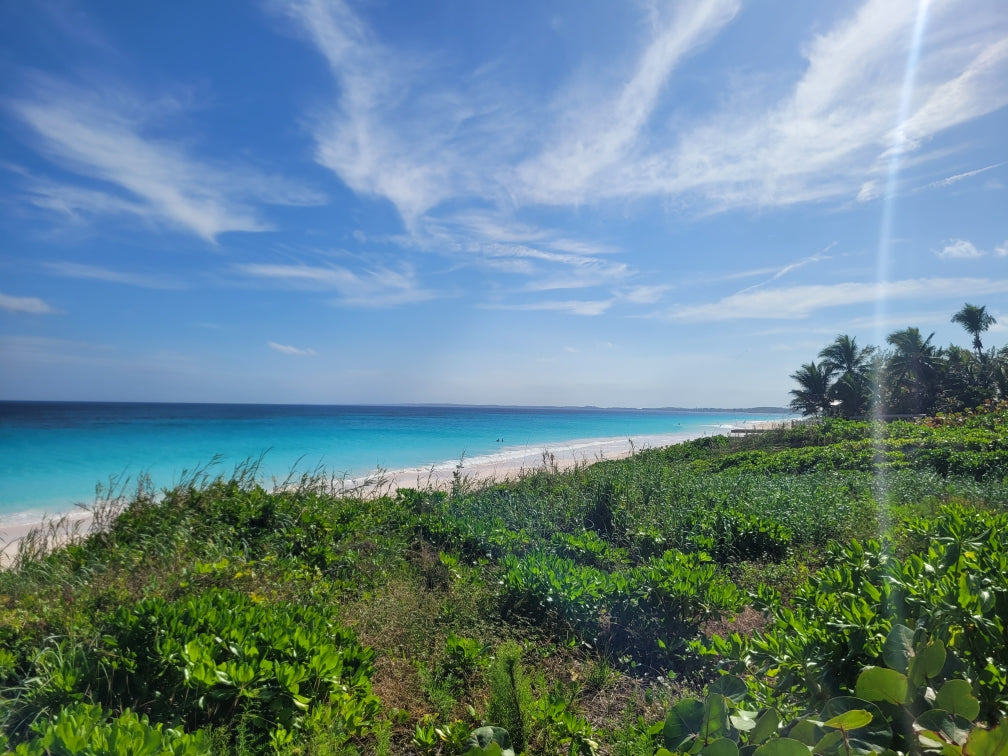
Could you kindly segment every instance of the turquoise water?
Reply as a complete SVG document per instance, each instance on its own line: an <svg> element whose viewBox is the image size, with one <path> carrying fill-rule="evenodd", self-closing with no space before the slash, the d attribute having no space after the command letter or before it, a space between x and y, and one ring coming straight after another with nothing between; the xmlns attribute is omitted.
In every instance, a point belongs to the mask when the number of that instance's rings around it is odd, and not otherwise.
<svg viewBox="0 0 1008 756"><path fill-rule="evenodd" d="M389 470L450 464L464 456L470 465L486 458L500 460L579 439L636 439L673 434L710 435L753 420L780 419L782 415L762 415L733 412L689 412L666 410L617 410L495 407L335 406L0 402L0 519L10 522L35 518L41 513L63 512L94 499L96 485L149 475L156 489L170 487L194 471L208 466L213 476L230 474L242 461L263 457L258 476L265 483L321 468L331 475L362 476L379 468Z"/></svg>

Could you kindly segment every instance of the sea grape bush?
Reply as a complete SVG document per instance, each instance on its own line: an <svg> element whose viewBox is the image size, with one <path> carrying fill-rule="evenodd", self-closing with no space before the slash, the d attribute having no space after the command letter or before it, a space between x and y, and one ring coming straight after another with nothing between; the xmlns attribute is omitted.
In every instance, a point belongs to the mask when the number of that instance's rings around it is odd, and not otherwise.
<svg viewBox="0 0 1008 756"><path fill-rule="evenodd" d="M312 485L269 493L249 477L184 485L162 497L140 496L105 533L0 575L0 745L21 753L205 753L208 738L221 753L622 753L680 752L769 756L868 752L984 756L1008 752L1008 685L1006 549L1008 403L958 415L883 424L832 420L735 439L718 436L562 472L547 463L515 482L457 485L449 492L404 490L366 502ZM673 673L695 693L670 707L665 721L627 709L624 722L599 721L600 703L628 673L647 672L633 683L665 702L650 673ZM700 638L701 626L748 603L766 611L767 626L750 637ZM374 683L398 697L383 706L371 690L375 655L334 619L337 613L379 649L392 674ZM533 674L518 675L521 648L490 651L505 636L549 659ZM430 564L453 577L443 584L423 581ZM716 664L729 673L696 696ZM395 621L396 641L382 648L382 628ZM444 699L433 699L422 678L426 670ZM609 672L596 684L591 671L604 665ZM729 577L754 590L748 599ZM417 596L408 616L396 609Z"/></svg>
<svg viewBox="0 0 1008 756"><path fill-rule="evenodd" d="M604 633L609 646L633 658L650 662L662 657L675 658L680 653L682 640L693 635L701 621L741 607L744 596L708 556L700 552L686 553L670 550L638 567L611 572L550 554L530 554L522 557L508 556L503 561L504 570L502 596L504 611L536 618L552 624L557 630L594 643Z"/></svg>
<svg viewBox="0 0 1008 756"><path fill-rule="evenodd" d="M351 704L363 704L365 709L375 704L369 686L373 652L360 646L349 632L312 607L268 604L240 592L215 591L174 603L151 597L134 608L122 608L114 615L105 635L111 647L119 651L126 662L120 688L139 704L145 701L164 702L173 710L187 712L187 719L198 726L215 723L244 710L259 728L289 732L298 728L305 713L315 703L326 701L335 693L352 692Z"/></svg>
<svg viewBox="0 0 1008 756"><path fill-rule="evenodd" d="M158 722L183 724L188 731L237 721L252 738L284 744L301 728L313 707L323 704L335 707L339 727L351 738L368 733L378 712L378 702L369 689L374 651L361 647L350 633L310 606L271 604L241 592L217 590L172 602L159 597L146 598L134 607L121 607L111 615L92 647L62 642L39 654L26 691L9 707L9 730L18 733L25 723L47 717L58 724L66 706L91 701L114 710L131 709ZM93 715L94 711L65 714L67 718Z"/></svg>
<svg viewBox="0 0 1008 756"><path fill-rule="evenodd" d="M893 666L870 666L863 668L856 681L853 695L837 695L794 716L782 716L779 710L756 700L744 679L730 675L719 678L707 688L704 698L684 698L671 707L663 724L651 729L663 739L658 756L682 753L723 756L782 756L874 754L939 754L945 756L996 756L1008 748L1008 721L989 728L974 722L981 707L965 678L944 679L947 662L946 651L941 642L923 636L918 640L909 628L896 624L885 642L885 660Z"/></svg>
<svg viewBox="0 0 1008 756"><path fill-rule="evenodd" d="M128 709L114 718L98 705L78 702L58 711L51 717L40 718L32 724L33 739L19 744L11 751L16 756L211 756L213 752L210 740L205 731L187 733L175 728L167 728L160 724L151 724L146 715L140 716Z"/></svg>
<svg viewBox="0 0 1008 756"><path fill-rule="evenodd" d="M565 556L588 565L606 569L611 569L626 565L628 561L627 550L614 545L591 530L587 530L580 532L572 533L558 532L553 534L551 541L553 547L558 555Z"/></svg>
<svg viewBox="0 0 1008 756"><path fill-rule="evenodd" d="M853 754L934 754L938 756L996 756L1008 749L1008 721L989 728L975 721L982 707L969 681L957 676L958 669L942 642L896 623L883 643L884 666L866 666L858 674L852 695L837 695L796 715L786 715L758 700L745 680L730 674L719 678L707 688L703 698L683 698L670 709L665 721L647 730L662 744L656 755L691 754L722 756L849 756ZM532 717L553 753L557 744L570 754L594 755L599 747L590 723L572 711L570 701L553 693L531 704ZM476 730L463 748L465 753L509 753L510 740L507 731L495 726Z"/></svg>
<svg viewBox="0 0 1008 756"><path fill-rule="evenodd" d="M909 527L925 531L927 551L898 560L881 541L835 546L827 558L828 565L811 578L793 598L791 608L780 606L772 592L762 592L761 601L771 611L772 621L765 631L747 639L734 635L728 639L714 638L707 650L721 655L727 668L751 673L766 700L788 701L797 706L854 691L857 677L865 666L883 664L887 639L898 624L916 628L915 633L948 650L948 662L969 682L980 705L980 719L991 723L1004 717L1008 707L1008 643L1004 625L1008 612L1008 553L1000 536L1008 525L1008 514L979 513L948 505L934 520L919 519Z"/></svg>

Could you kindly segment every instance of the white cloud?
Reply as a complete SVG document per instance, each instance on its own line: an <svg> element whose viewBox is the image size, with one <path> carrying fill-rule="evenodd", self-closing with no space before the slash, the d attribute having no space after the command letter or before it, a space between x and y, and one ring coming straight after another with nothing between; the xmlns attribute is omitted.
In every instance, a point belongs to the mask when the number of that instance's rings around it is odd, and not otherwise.
<svg viewBox="0 0 1008 756"><path fill-rule="evenodd" d="M378 267L358 272L337 265L315 266L300 264L276 264L248 263L235 266L237 271L247 276L267 280L284 287L336 292L339 296L333 303L343 306L369 308L387 307L427 301L439 296L436 292L421 287L416 279L414 269L404 265L398 270Z"/></svg>
<svg viewBox="0 0 1008 756"><path fill-rule="evenodd" d="M930 24L948 27L950 39L932 38L922 51L916 71L916 100L926 101L896 132L906 60L919 3L915 0L869 0L850 18L813 40L807 49L807 68L788 96L774 105L740 113L734 118L728 113L685 134L680 147L655 156L650 166L651 188L663 186L672 192L693 192L724 207L776 205L855 196L865 202L882 194L877 175L888 169L887 151L900 132L902 149L917 149L935 133L997 109L1008 102L1008 87L992 79L996 70L1008 74L997 33L991 29L983 30L969 14L955 14L948 4L932 3ZM961 73L973 49L980 48L973 62L984 74L971 77ZM965 50L953 37L971 33L975 40L972 48ZM934 112L939 108L949 116L939 119Z"/></svg>
<svg viewBox="0 0 1008 756"><path fill-rule="evenodd" d="M183 140L152 136L156 126L162 128L164 119L185 109L184 104L171 97L156 101L133 97L123 87L95 79L80 87L39 74L25 75L26 93L10 103L12 110L33 132L43 153L60 168L109 186L100 189L42 180L29 185L27 201L71 215L79 213L131 213L147 220L176 226L210 241L226 231L265 231L271 225L261 218L255 203L282 205L320 204L324 198L318 193L277 177L271 177L243 166L230 166L198 157Z"/></svg>
<svg viewBox="0 0 1008 756"><path fill-rule="evenodd" d="M879 182L873 179L865 182L861 187L856 196L857 202L868 202L878 198L881 194L881 186Z"/></svg>
<svg viewBox="0 0 1008 756"><path fill-rule="evenodd" d="M458 82L455 89L432 86L431 63L410 59L400 51L385 47L343 0L327 2L316 0L279 0L273 4L294 21L326 61L340 92L335 107L321 107L309 121L316 143L316 161L335 172L357 193L387 198L408 224L443 200L472 188L479 166L491 163L485 150L490 143L497 154L506 151L506 144L518 138L501 123L504 114L490 83L477 76Z"/></svg>
<svg viewBox="0 0 1008 756"><path fill-rule="evenodd" d="M272 349L283 354L301 356L313 356L317 354L313 349L300 348L271 341L267 342L267 345Z"/></svg>
<svg viewBox="0 0 1008 756"><path fill-rule="evenodd" d="M978 258L984 256L984 252L977 249L975 245L969 241L958 239L952 239L940 252L936 252L936 256L945 259L967 259Z"/></svg>
<svg viewBox="0 0 1008 756"><path fill-rule="evenodd" d="M557 122L552 143L542 154L519 165L515 171L528 199L547 204L579 204L591 199L600 175L619 173L627 162L635 162L662 91L679 63L719 32L738 13L740 3L736 0L709 0L681 5L670 20L656 18L654 37L647 42L628 81L617 91L592 98L589 105L575 112L565 112ZM652 7L655 16L661 15Z"/></svg>
<svg viewBox="0 0 1008 756"><path fill-rule="evenodd" d="M42 179L30 181L26 188L24 198L28 203L45 210L53 211L74 220L81 220L84 216L128 214L142 216L147 215L147 207L141 202L137 202L102 191L58 183Z"/></svg>
<svg viewBox="0 0 1008 756"><path fill-rule="evenodd" d="M717 112L696 112L667 96L684 63L703 56L706 45L729 25L740 9L738 0L647 6L641 35L607 66L626 75L591 79L582 75L545 97L505 86L488 63L477 75L454 76L437 52L424 59L388 47L344 1L276 0L325 59L338 86L338 101L311 119L317 161L335 171L354 191L391 200L410 228L450 200L475 200L501 208L531 205L577 206L609 199L672 198L679 207L695 205L708 213L735 207L779 206L816 201L872 201L882 194L893 148L922 153L933 136L1008 105L1008 47L995 0L978 1L967 14L951 0L868 0L804 44L805 69L789 84L778 76L752 77L756 84L738 92L727 86ZM918 12L927 13L927 33L919 50L912 50ZM912 92L901 109L908 59L916 60ZM590 70L594 58L578 59L573 71ZM715 76L731 78L736 72L713 71Z"/></svg>
<svg viewBox="0 0 1008 756"><path fill-rule="evenodd" d="M965 179L975 176L1000 167L1007 164L1005 162L993 164L977 169L964 172L941 179L930 183L915 191L920 191L932 188L945 188Z"/></svg>
<svg viewBox="0 0 1008 756"><path fill-rule="evenodd" d="M74 278L97 280L144 288L169 290L184 288L182 284L171 276L161 274L157 275L125 272L113 270L99 266L68 262L52 262L44 264L46 269L57 275Z"/></svg>
<svg viewBox="0 0 1008 756"><path fill-rule="evenodd" d="M997 256L1004 257L1008 257L1008 239L1005 242L999 245L995 248L995 252Z"/></svg>
<svg viewBox="0 0 1008 756"><path fill-rule="evenodd" d="M966 292L973 296L1008 293L1008 280L956 278L952 279L911 279L889 282L847 282L825 285L803 285L751 290L730 295L716 302L678 307L668 314L672 319L691 322L745 319L801 319L820 309L853 305L860 305L888 300L959 298Z"/></svg>
<svg viewBox="0 0 1008 756"><path fill-rule="evenodd" d="M472 268L498 274L524 277L526 281L510 287L515 292L566 290L604 287L612 289L628 285L639 273L628 263L611 258L623 251L597 241L585 241L540 228L535 228L484 213L462 212L448 218L424 219L417 224L410 239L403 243L422 250L432 250L453 260L457 268Z"/></svg>
<svg viewBox="0 0 1008 756"><path fill-rule="evenodd" d="M660 300L672 287L665 285L643 285L629 288L621 293L621 298L625 301L635 304L652 304Z"/></svg>
<svg viewBox="0 0 1008 756"><path fill-rule="evenodd" d="M584 316L595 316L603 314L611 307L615 300L583 300L549 301L519 304L500 304L486 305L487 309L514 311L552 311Z"/></svg>
<svg viewBox="0 0 1008 756"><path fill-rule="evenodd" d="M1008 104L1008 83L1005 79L1008 71L1008 36L980 47L978 53L965 63L964 69L956 76L932 86L930 93L926 100L899 129L904 139L913 147L939 132L998 110Z"/></svg>
<svg viewBox="0 0 1008 756"><path fill-rule="evenodd" d="M825 254L825 252L835 246L835 242L828 246L824 252L806 257L772 270L772 274L769 278L762 282L754 284L743 291L743 292L763 286L769 283L780 279L787 275L793 271L814 263L830 260L831 256Z"/></svg>
<svg viewBox="0 0 1008 756"><path fill-rule="evenodd" d="M33 297L19 297L4 294L0 291L0 309L10 312L15 312L33 314L50 314L57 311L41 299Z"/></svg>

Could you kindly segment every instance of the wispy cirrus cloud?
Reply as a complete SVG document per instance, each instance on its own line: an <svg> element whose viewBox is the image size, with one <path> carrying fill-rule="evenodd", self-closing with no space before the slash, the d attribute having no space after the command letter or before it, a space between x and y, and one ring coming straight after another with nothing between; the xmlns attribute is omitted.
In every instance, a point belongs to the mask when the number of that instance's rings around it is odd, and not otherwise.
<svg viewBox="0 0 1008 756"><path fill-rule="evenodd" d="M607 300L579 300L545 301L515 304L488 304L483 306L487 309L514 311L545 311L562 312L582 316L596 316L604 314L614 303L613 299Z"/></svg>
<svg viewBox="0 0 1008 756"><path fill-rule="evenodd" d="M272 228L263 216L260 205L309 205L322 203L325 197L311 189L239 164L230 165L200 156L184 137L170 138L162 135L164 117L185 111L186 103L178 97L155 99L134 96L124 86L98 75L85 86L38 73L27 73L22 93L7 105L30 130L29 137L52 163L92 183L86 185L45 179L28 182L26 200L36 205L71 215L83 214L129 213L151 222L172 226L214 242L219 234L231 231L257 232Z"/></svg>
<svg viewBox="0 0 1008 756"><path fill-rule="evenodd" d="M270 341L266 342L270 348L282 354L297 356L314 356L318 353L314 350L309 348L302 348Z"/></svg>
<svg viewBox="0 0 1008 756"><path fill-rule="evenodd" d="M786 276L796 270L812 264L832 259L829 255L822 253L806 257L765 272L771 273L770 277L747 288L742 290L740 294L760 288L772 283ZM834 245L830 245L827 249L831 248Z"/></svg>
<svg viewBox="0 0 1008 756"><path fill-rule="evenodd" d="M0 309L10 312L32 314L51 314L57 312L57 310L41 299L36 297L24 297L8 295L0 292Z"/></svg>
<svg viewBox="0 0 1008 756"><path fill-rule="evenodd" d="M740 8L738 0L714 0L671 7L651 6L639 37L613 65L627 71L622 79L578 80L547 95L510 90L485 71L482 78L428 76L436 58L407 57L385 45L348 3L314 0L276 1L328 63L338 87L337 103L313 120L317 160L337 173L355 192L389 199L411 227L423 216L442 211L447 201L476 200L501 207L539 205L573 207L615 199L663 198L710 213L733 208L772 207L819 201L868 201L880 196L892 151L923 152L935 136L1008 105L1008 41L1001 35L997 3L985 0L965 12L952 0L867 0L803 43L804 70L789 85L770 75L735 93L729 85L736 71L715 70L726 86L720 109L702 112L675 101L670 85L683 68L732 23ZM917 61L912 78L914 86L902 121L901 100L910 58ZM920 9L928 8L922 47L911 50Z"/></svg>
<svg viewBox="0 0 1008 756"><path fill-rule="evenodd" d="M916 191L922 191L934 188L945 188L961 181L986 172L1006 165L1008 162L1003 161L998 163L985 166L984 167L963 172L935 181L933 181L915 190Z"/></svg>
<svg viewBox="0 0 1008 756"><path fill-rule="evenodd" d="M667 285L657 284L659 285L646 285L634 286L621 291L621 299L632 304L653 304L659 301L666 293L674 287Z"/></svg>
<svg viewBox="0 0 1008 756"><path fill-rule="evenodd" d="M337 296L333 303L342 306L364 308L381 308L421 302L437 298L439 294L420 285L412 268L403 264L398 270L385 267L374 267L355 272L343 266L276 263L245 263L234 266L236 271L245 276L267 282L277 287L313 290L323 292L335 292Z"/></svg>
<svg viewBox="0 0 1008 756"><path fill-rule="evenodd" d="M81 221L97 216L129 215L144 216L149 211L142 202L135 201L100 190L56 182L48 179L23 173L25 177L22 199L28 203L43 210L51 211L74 221Z"/></svg>
<svg viewBox="0 0 1008 756"><path fill-rule="evenodd" d="M505 259L514 262L526 261L540 263L522 270L530 279L524 288L530 291L544 291L562 289L588 288L603 285L613 285L626 278L631 268L625 263L607 260L592 256L553 252L523 245L497 245L483 249L490 261Z"/></svg>
<svg viewBox="0 0 1008 756"><path fill-rule="evenodd" d="M143 288L169 290L185 288L183 284L172 276L165 274L148 274L114 270L101 266L63 261L45 263L44 268L56 275L72 278L95 280Z"/></svg>
<svg viewBox="0 0 1008 756"><path fill-rule="evenodd" d="M600 93L575 111L562 113L554 124L550 144L538 155L519 164L515 171L525 197L533 202L549 204L580 204L595 198L599 194L634 195L634 187L625 182L627 165L637 167L647 152L642 150L651 137L651 122L663 92L678 64L714 36L733 19L740 7L738 0L708 0L681 5L666 19L656 6L652 8L652 36L646 43L627 82L616 91Z"/></svg>
<svg viewBox="0 0 1008 756"><path fill-rule="evenodd" d="M949 128L1008 105L1008 89L1003 80L1008 67L996 25L983 29L994 9L978 7L976 16L958 13L951 3L931 3L929 27L942 27L947 31L926 37L914 75L914 107L905 122L899 123L901 96L919 3L915 0L870 0L829 31L814 38L806 48L806 69L787 95L774 104L743 108L734 118L727 113L685 133L679 148L655 157L650 174L670 191L692 193L723 208L785 205L819 200L873 199L881 194L874 178L888 172L888 155L894 144L904 151L920 150L931 137ZM961 46L955 39L969 33L976 41L972 46ZM1000 71L1002 82L991 78Z"/></svg>
<svg viewBox="0 0 1008 756"><path fill-rule="evenodd" d="M547 229L534 227L483 212L464 212L446 218L426 219L418 224L407 244L422 250L436 250L439 254L451 258L456 268L471 268L487 273L495 279L495 295L501 295L503 288L523 297L530 292L598 288L614 291L630 286L637 275L636 268L619 258L626 252L603 242L581 240ZM520 280L511 285L503 276L514 276Z"/></svg>
<svg viewBox="0 0 1008 756"><path fill-rule="evenodd" d="M670 18L652 8L652 38L645 45L628 82L617 91L592 98L591 112L558 111L553 102L514 92L492 77L493 65L433 86L427 82L444 77L428 75L439 65L436 55L410 58L384 45L346 1L278 0L272 4L292 20L326 61L339 90L335 107L321 107L312 119L317 161L337 173L355 192L388 198L409 225L447 199L480 197L481 201L562 204L592 201L594 176L628 157L639 141L675 65L708 40L736 14L740 0L712 0L691 4ZM530 145L542 144L544 131L551 144L537 156L529 156Z"/></svg>
<svg viewBox="0 0 1008 756"><path fill-rule="evenodd" d="M320 105L308 119L316 144L315 161L338 174L347 185L360 194L381 197L392 202L407 225L444 200L472 192L485 193L490 186L485 175L496 167L484 150L492 143L496 155L507 151L507 143L517 144L521 133L510 133L501 121L506 109L491 91L493 84L472 73L456 80L454 86L431 85L428 72L432 59L412 58L383 44L345 0L278 0L271 5L289 18L325 60L338 88L334 104Z"/></svg>
<svg viewBox="0 0 1008 756"><path fill-rule="evenodd" d="M671 319L682 321L722 321L742 319L802 319L819 309L871 303L884 300L905 300L961 297L963 292L969 292L971 296L1008 293L1008 280L964 278L926 278L883 282L845 282L833 284L778 287L736 293L713 302L675 308L667 314Z"/></svg>

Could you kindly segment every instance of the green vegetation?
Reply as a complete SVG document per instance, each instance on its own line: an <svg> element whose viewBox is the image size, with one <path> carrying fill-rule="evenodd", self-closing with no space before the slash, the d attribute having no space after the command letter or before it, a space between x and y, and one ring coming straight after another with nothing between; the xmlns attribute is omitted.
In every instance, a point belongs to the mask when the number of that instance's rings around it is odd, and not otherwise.
<svg viewBox="0 0 1008 756"><path fill-rule="evenodd" d="M990 401L972 411L881 424L832 417L736 439L707 438L562 472L547 463L516 481L480 484L458 478L449 491L403 489L384 496L336 496L324 480L305 479L285 492L263 491L250 467L227 480L194 479L157 497L146 487L96 504L96 531L57 546L58 527L27 541L11 568L0 572L0 746L15 754L621 754L968 754L1008 753L1008 546L1008 403ZM854 384L865 354L852 340L826 357Z"/></svg>
<svg viewBox="0 0 1008 756"><path fill-rule="evenodd" d="M953 345L943 349L932 344L933 333L924 339L916 326L890 333L887 338L888 350L881 350L873 346L859 348L856 339L842 333L819 353L821 361L803 364L791 377L799 386L792 390L791 408L805 415L864 417L874 411L881 415L925 415L940 412L957 412L1008 396L1008 347L984 351L980 336L997 321L982 307L967 303L950 318L972 336L973 351Z"/></svg>

